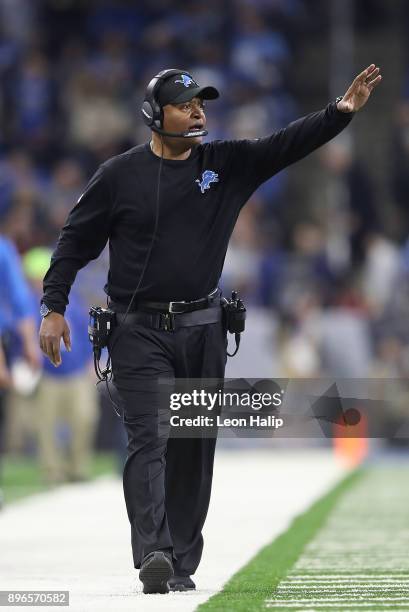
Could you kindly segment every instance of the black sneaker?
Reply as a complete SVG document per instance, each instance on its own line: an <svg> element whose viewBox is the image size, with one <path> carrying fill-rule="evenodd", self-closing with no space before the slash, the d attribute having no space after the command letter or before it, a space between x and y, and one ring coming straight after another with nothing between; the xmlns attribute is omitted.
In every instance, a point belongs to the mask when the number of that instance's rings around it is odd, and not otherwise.
<svg viewBox="0 0 409 612"><path fill-rule="evenodd" d="M145 556L142 562L139 574L139 577L143 584L143 593L147 594L158 593L164 594L169 592L168 581L174 574L172 562L170 555L162 551L154 551Z"/></svg>
<svg viewBox="0 0 409 612"><path fill-rule="evenodd" d="M188 576L179 576L175 575L168 580L168 584L170 591L182 591L195 590L196 586L192 579Z"/></svg>

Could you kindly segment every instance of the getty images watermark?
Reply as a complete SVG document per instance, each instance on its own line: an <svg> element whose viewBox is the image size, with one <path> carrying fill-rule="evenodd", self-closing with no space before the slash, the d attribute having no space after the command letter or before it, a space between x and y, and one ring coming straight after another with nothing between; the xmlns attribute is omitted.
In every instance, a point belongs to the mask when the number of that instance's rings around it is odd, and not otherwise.
<svg viewBox="0 0 409 612"><path fill-rule="evenodd" d="M263 392L265 393L234 392L224 391L220 389L215 392L210 392L203 389L194 389L189 392L170 393L170 409L175 412L185 408L197 407L209 411L215 411L219 409L250 409L254 411L259 411L266 408L275 409L282 405L283 391L273 393ZM273 414L248 414L234 417L223 414L215 414L214 416L199 414L193 417L171 414L169 424L173 427L251 427L267 427L278 429L284 425L284 419Z"/></svg>
<svg viewBox="0 0 409 612"><path fill-rule="evenodd" d="M402 441L409 440L409 412L407 408L409 393L409 380L403 379L243 379L169 379L163 378L154 392L158 400L158 432L160 436L181 437L252 437L299 438L366 437ZM129 417L137 418L137 408L134 415L129 413Z"/></svg>

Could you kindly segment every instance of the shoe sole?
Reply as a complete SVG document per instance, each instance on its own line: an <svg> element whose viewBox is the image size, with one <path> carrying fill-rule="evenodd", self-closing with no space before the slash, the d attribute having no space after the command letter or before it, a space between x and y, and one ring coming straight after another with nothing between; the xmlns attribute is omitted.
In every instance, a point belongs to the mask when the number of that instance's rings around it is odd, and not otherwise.
<svg viewBox="0 0 409 612"><path fill-rule="evenodd" d="M172 591L191 591L195 590L195 587L187 587L183 584L174 584L176 585L169 586L169 590Z"/></svg>
<svg viewBox="0 0 409 612"><path fill-rule="evenodd" d="M152 557L143 567L138 575L144 586L143 591L144 594L150 594L157 593L164 594L169 592L168 581L174 574L171 562L169 560L164 554L159 553L155 553Z"/></svg>

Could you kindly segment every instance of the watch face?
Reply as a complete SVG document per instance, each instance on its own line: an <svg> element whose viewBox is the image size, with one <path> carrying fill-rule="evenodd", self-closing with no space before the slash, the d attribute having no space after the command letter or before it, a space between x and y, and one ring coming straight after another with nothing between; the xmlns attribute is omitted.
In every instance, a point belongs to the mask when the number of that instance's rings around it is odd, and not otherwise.
<svg viewBox="0 0 409 612"><path fill-rule="evenodd" d="M40 315L43 317L47 316L51 311L46 304L42 303L40 309Z"/></svg>

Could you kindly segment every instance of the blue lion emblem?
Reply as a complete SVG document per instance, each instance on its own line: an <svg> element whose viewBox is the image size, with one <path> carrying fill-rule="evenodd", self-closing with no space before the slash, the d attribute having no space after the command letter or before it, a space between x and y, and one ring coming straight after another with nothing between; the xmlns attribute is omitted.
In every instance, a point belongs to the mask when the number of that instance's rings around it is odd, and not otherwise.
<svg viewBox="0 0 409 612"><path fill-rule="evenodd" d="M182 83L185 87L189 87L191 84L195 84L195 83L192 78L186 75L183 74L181 75L182 79L175 80L175 83Z"/></svg>
<svg viewBox="0 0 409 612"><path fill-rule="evenodd" d="M205 170L202 175L202 177L201 182L198 178L194 181L199 185L202 195L205 191L205 190L210 189L210 184L215 182L219 182L218 174L211 170Z"/></svg>

